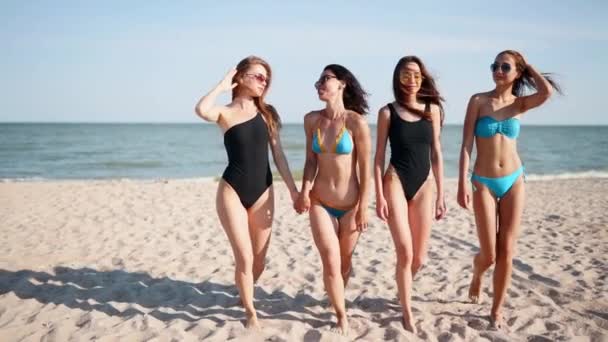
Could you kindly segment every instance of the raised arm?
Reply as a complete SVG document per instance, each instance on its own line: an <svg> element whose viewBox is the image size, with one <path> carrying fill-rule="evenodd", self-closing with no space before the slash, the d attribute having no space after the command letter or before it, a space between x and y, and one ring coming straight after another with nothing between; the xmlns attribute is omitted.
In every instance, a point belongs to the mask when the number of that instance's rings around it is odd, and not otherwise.
<svg viewBox="0 0 608 342"><path fill-rule="evenodd" d="M552 85L547 78L546 78L531 65L526 63L526 70L533 79L536 86L537 90L534 94L529 95L520 97L517 99L518 105L521 114L531 109L539 106L546 102L552 94L553 90L553 86Z"/></svg>
<svg viewBox="0 0 608 342"><path fill-rule="evenodd" d="M236 83L232 83L232 79L237 72L235 68L232 68L225 76L222 81L209 92L200 99L195 107L195 113L200 117L206 121L213 122L218 122L221 113L227 109L223 106L216 106L215 102L218 95L225 91L229 91L238 85Z"/></svg>

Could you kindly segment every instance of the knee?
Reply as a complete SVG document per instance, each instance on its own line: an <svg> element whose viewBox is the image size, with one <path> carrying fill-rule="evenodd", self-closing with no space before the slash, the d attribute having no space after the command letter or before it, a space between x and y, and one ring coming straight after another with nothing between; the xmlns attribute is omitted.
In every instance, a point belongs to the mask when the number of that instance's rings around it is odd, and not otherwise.
<svg viewBox="0 0 608 342"><path fill-rule="evenodd" d="M405 246L397 246L396 248L397 264L398 267L411 267L413 262L413 254L410 248L406 248Z"/></svg>
<svg viewBox="0 0 608 342"><path fill-rule="evenodd" d="M341 263L340 256L332 253L327 253L322 256L323 267L325 275L334 276L341 276Z"/></svg>
<svg viewBox="0 0 608 342"><path fill-rule="evenodd" d="M514 257L515 253L514 247L510 246L505 246L507 247L500 248L498 249L497 254L497 262L501 262L502 263L506 262L510 263Z"/></svg>
<svg viewBox="0 0 608 342"><path fill-rule="evenodd" d="M235 258L236 270L242 272L247 273L252 271L254 262L254 258L252 253L242 253Z"/></svg>

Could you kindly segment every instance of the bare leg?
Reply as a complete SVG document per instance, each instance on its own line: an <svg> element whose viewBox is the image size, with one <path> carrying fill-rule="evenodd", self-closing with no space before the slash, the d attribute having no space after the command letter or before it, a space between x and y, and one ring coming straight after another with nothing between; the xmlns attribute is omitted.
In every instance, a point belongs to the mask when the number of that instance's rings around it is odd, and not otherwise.
<svg viewBox="0 0 608 342"><path fill-rule="evenodd" d="M473 205L475 216L478 237L480 245L480 251L474 258L474 266L473 275L469 290L469 299L474 303L478 303L480 299L482 277L486 270L495 263L496 257L496 201L492 193L487 187L480 183L475 181L475 185L477 190L473 192Z"/></svg>
<svg viewBox="0 0 608 342"><path fill-rule="evenodd" d="M358 240L361 234L356 228L356 218L357 206L346 213L343 217L339 219L339 224L338 235L340 247L341 263L341 272L345 288L347 285L352 268L352 257Z"/></svg>
<svg viewBox="0 0 608 342"><path fill-rule="evenodd" d="M511 279L512 269L512 260L515 254L516 240L519 234L521 218L523 213L525 198L525 192L523 179L519 178L510 190L499 202L499 228L496 249L496 266L494 271L493 284L494 288L493 303L491 311L491 321L493 326L497 328L502 328L503 324L502 315L501 311Z"/></svg>
<svg viewBox="0 0 608 342"><path fill-rule="evenodd" d="M412 239L413 250L412 271L412 280L418 271L424 263L428 249L428 242L430 238L431 229L433 217L433 179L429 178L421 187L415 196L408 203L408 216Z"/></svg>
<svg viewBox="0 0 608 342"><path fill-rule="evenodd" d="M220 221L229 240L232 248L235 259L235 282L238 289L242 304L245 310L247 318L246 328L251 328L258 329L259 325L255 309L253 303L253 255L251 239L249 233L247 211L242 205L236 193L231 186L223 180L220 180L216 200L216 206Z"/></svg>
<svg viewBox="0 0 608 342"><path fill-rule="evenodd" d="M346 314L344 294L344 283L341 271L340 245L337 233L338 228L336 220L332 218L320 204L313 202L309 211L310 220L313 237L323 263L323 278L325 287L330 301L336 313L337 319L337 326L334 331L344 335L348 335L348 323Z"/></svg>
<svg viewBox="0 0 608 342"><path fill-rule="evenodd" d="M392 171L387 171L384 178L384 191L389 210L389 216L388 223L395 247L397 260L396 267L396 278L400 301L402 306L403 320L404 328L409 331L416 333L411 307L412 271L413 250L411 233L408 220L408 205L398 176Z"/></svg>
<svg viewBox="0 0 608 342"><path fill-rule="evenodd" d="M249 225L249 232L251 237L253 254L253 275L254 283L257 282L265 267L265 259L269 244L271 235L271 228L274 211L274 193L272 185L256 202L248 211Z"/></svg>

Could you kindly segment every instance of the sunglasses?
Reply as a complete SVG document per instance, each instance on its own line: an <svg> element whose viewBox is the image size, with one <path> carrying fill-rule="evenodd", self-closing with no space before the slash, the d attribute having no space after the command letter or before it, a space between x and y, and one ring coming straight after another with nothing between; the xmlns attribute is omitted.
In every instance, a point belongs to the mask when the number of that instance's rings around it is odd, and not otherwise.
<svg viewBox="0 0 608 342"><path fill-rule="evenodd" d="M505 74L506 74L510 72L512 68L510 64L508 63L503 63L499 64L495 62L490 65L490 67L492 72L495 73L500 67L501 72Z"/></svg>
<svg viewBox="0 0 608 342"><path fill-rule="evenodd" d="M333 79L337 79L337 77L333 75L325 74L327 75L322 75L314 84L315 88L319 88L321 85L325 84L328 80Z"/></svg>
<svg viewBox="0 0 608 342"><path fill-rule="evenodd" d="M260 83L267 83L268 79L267 77L262 74L257 73L258 74L256 74L249 73L244 75L253 78Z"/></svg>
<svg viewBox="0 0 608 342"><path fill-rule="evenodd" d="M400 74L400 81L403 83L409 82L409 81L413 80L417 83L421 83L424 77L419 73L415 73L407 72L408 73L404 73Z"/></svg>

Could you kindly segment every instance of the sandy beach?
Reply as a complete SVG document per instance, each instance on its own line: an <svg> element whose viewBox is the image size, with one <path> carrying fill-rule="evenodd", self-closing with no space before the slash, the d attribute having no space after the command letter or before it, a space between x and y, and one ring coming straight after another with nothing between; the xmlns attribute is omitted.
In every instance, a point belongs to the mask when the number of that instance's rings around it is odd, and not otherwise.
<svg viewBox="0 0 608 342"><path fill-rule="evenodd" d="M308 215L297 215L291 208L285 184L276 182L277 205L266 269L255 289L255 303L264 328L262 332L248 332L243 325L244 316L233 280L233 256L215 212L216 180L140 180L13 182L0 183L0 341L190 341L203 340L270 341L415 340L442 341L545 341L568 340L595 341L608 340L608 178L528 180L527 201L514 266L513 279L504 311L508 332L489 330L487 317L491 303L491 277L486 274L481 304L471 304L466 299L477 242L473 214L458 208L455 199L456 181L447 181L448 217L433 226L428 262L414 280L413 305L418 335L402 330L394 276L395 256L389 232L370 207L371 227L361 238L353 259L354 271L345 295L352 329L348 340L328 331L335 318L327 302L321 278L321 263L308 226Z"/></svg>

